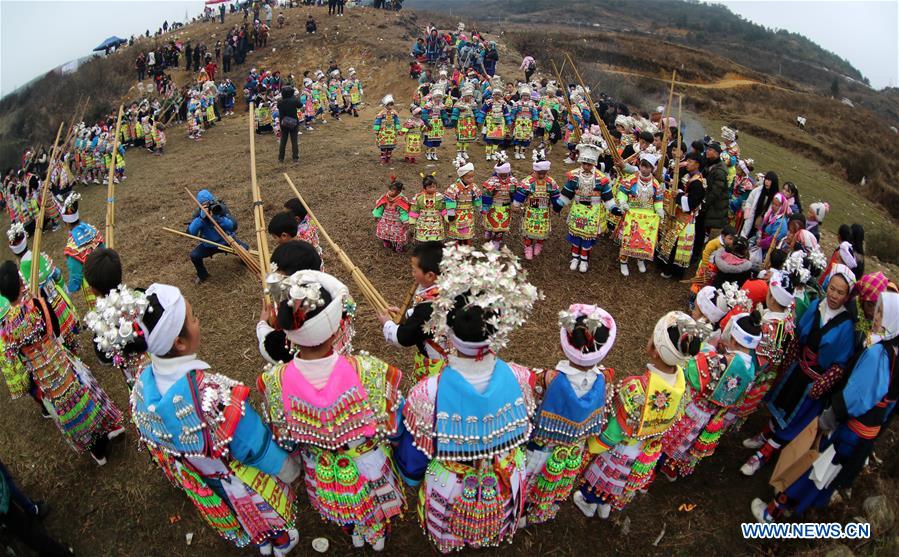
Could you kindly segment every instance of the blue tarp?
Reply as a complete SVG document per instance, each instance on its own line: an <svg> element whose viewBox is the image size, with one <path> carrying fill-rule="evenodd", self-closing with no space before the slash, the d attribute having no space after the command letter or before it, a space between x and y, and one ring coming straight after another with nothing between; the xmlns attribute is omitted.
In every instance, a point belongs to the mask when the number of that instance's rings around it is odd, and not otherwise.
<svg viewBox="0 0 899 557"><path fill-rule="evenodd" d="M111 48L116 47L127 42L128 41L115 36L111 36L105 40L92 51L104 51Z"/></svg>

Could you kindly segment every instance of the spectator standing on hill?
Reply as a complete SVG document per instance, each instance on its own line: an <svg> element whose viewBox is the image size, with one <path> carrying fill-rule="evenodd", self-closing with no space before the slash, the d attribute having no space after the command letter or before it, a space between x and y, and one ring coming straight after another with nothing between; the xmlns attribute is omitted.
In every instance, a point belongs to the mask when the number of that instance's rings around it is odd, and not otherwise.
<svg viewBox="0 0 899 557"><path fill-rule="evenodd" d="M197 46L193 52L193 71L195 72L199 71L201 58L201 46Z"/></svg>
<svg viewBox="0 0 899 557"><path fill-rule="evenodd" d="M219 5L220 23L224 25L225 11L225 7L224 3Z"/></svg>
<svg viewBox="0 0 899 557"><path fill-rule="evenodd" d="M145 77L146 67L146 56L142 53L137 56L135 64L135 68L137 72L137 81L143 81Z"/></svg>
<svg viewBox="0 0 899 557"><path fill-rule="evenodd" d="M295 97L294 87L283 87L282 94L282 98L278 103L278 109L281 133L278 159L280 163L284 161L286 145L289 137L291 143L292 155L292 160L295 162L299 161L298 141L299 121L298 116L299 102Z"/></svg>
<svg viewBox="0 0 899 557"><path fill-rule="evenodd" d="M525 82L529 83L533 74L536 70L536 61L532 56L528 55L523 58L521 65L519 69L524 71L525 78Z"/></svg>
<svg viewBox="0 0 899 557"><path fill-rule="evenodd" d="M223 73L226 73L230 72L231 66L231 61L233 54L234 50L232 46L230 41L226 42L224 47L222 59L223 68Z"/></svg>
<svg viewBox="0 0 899 557"><path fill-rule="evenodd" d="M184 49L185 55L186 64L185 66L185 70L190 71L191 66L193 49L190 40L188 40Z"/></svg>
<svg viewBox="0 0 899 557"><path fill-rule="evenodd" d="M265 24L270 28L272 23L273 17L273 11L271 5L267 2L263 5Z"/></svg>

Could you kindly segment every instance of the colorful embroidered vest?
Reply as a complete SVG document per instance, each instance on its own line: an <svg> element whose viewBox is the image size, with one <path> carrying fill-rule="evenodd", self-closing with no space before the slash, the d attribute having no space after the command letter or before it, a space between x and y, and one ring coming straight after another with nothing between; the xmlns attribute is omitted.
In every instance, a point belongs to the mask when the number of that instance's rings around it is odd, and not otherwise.
<svg viewBox="0 0 899 557"><path fill-rule="evenodd" d="M575 444L590 435L599 435L605 426L606 420L605 408L606 400L606 387L604 375L600 373L589 391L582 396L578 397L566 376L559 372L550 382L535 416L532 439L544 444L556 443L563 444ZM610 375L615 372L609 370Z"/></svg>
<svg viewBox="0 0 899 557"><path fill-rule="evenodd" d="M104 243L104 239L97 229L90 225L82 222L71 230L67 244L64 250L65 255L73 258L83 264L88 256L98 247Z"/></svg>
<svg viewBox="0 0 899 557"><path fill-rule="evenodd" d="M636 439L645 439L663 434L678 416L686 390L686 383L683 371L678 365L676 369L676 379L674 385L670 384L658 374L648 370L643 376L626 379L618 390L618 399L616 405L617 418L623 429L628 435Z"/></svg>
<svg viewBox="0 0 899 557"><path fill-rule="evenodd" d="M178 381L163 395L158 390L151 366L149 364L135 384L131 394L132 417L142 441L151 448L176 457L198 457L221 458L228 455L229 447L240 420L243 416L245 403L250 391L245 385L219 374L207 373L199 370L189 373Z"/></svg>
<svg viewBox="0 0 899 557"><path fill-rule="evenodd" d="M314 388L302 375L293 362L270 367L260 378L260 386L264 392L265 410L277 442L292 451L294 443L310 444L328 450L338 449L353 441L365 438L385 438L397 434L397 415L400 405L399 385L402 375L400 371L378 359L366 354L355 356L339 356L326 385L321 389Z"/></svg>

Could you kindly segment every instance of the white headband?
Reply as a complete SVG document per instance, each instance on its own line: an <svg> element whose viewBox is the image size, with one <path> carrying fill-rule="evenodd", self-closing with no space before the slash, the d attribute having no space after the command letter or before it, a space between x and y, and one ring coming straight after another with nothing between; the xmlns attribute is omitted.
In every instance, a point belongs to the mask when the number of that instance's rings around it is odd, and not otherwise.
<svg viewBox="0 0 899 557"><path fill-rule="evenodd" d="M80 215L78 211L70 214L68 213L64 213L61 215L63 222L70 224L74 223L80 220Z"/></svg>
<svg viewBox="0 0 899 557"><path fill-rule="evenodd" d="M482 356L490 350L490 344L489 340L475 342L465 341L459 338L451 331L449 334L449 339L456 350L462 355L472 357Z"/></svg>
<svg viewBox="0 0 899 557"><path fill-rule="evenodd" d="M475 168L473 164L469 162L461 166L457 170L457 176L462 177L471 172L474 172Z"/></svg>
<svg viewBox="0 0 899 557"><path fill-rule="evenodd" d="M138 323L143 333L147 343L149 353L156 356L164 356L170 352L184 325L186 316L186 301L178 288L169 285L154 283L146 291L147 296L156 295L163 312L152 332L148 330L142 318ZM151 305L146 311L153 311Z"/></svg>
<svg viewBox="0 0 899 557"><path fill-rule="evenodd" d="M783 275L780 271L772 271L769 283L769 289L776 302L784 307L790 307L794 300L794 294L790 292L782 285Z"/></svg>
<svg viewBox="0 0 899 557"><path fill-rule="evenodd" d="M717 290L714 286L706 286L701 289L697 295L696 303L702 313L712 324L716 324L722 320L726 314L725 310L721 309L713 299L716 296Z"/></svg>
<svg viewBox="0 0 899 557"><path fill-rule="evenodd" d="M27 250L27 237L23 237L23 239L19 242L14 244L10 244L10 248L14 255L19 255L23 253Z"/></svg>
<svg viewBox="0 0 899 557"><path fill-rule="evenodd" d="M749 315L748 313L741 313L734 316L729 320L727 328L730 330L730 337L736 341L740 345L748 349L753 350L759 345L761 339L761 335L754 335L747 332L738 324L740 319Z"/></svg>
<svg viewBox="0 0 899 557"><path fill-rule="evenodd" d="M498 174L507 174L511 173L511 165L507 162L503 162L503 163L494 167L494 171Z"/></svg>
<svg viewBox="0 0 899 557"><path fill-rule="evenodd" d="M304 279L308 278L310 282L316 282L331 295L332 300L320 313L304 321L299 329L287 330L286 335L291 342L301 347L313 347L322 345L339 330L342 319L345 298L348 294L348 289L341 281L331 275L318 271L305 270L300 272Z"/></svg>
<svg viewBox="0 0 899 557"><path fill-rule="evenodd" d="M676 366L682 364L688 357L679 350L671 340L667 330L671 326L676 326L680 320L690 320L689 316L680 311L672 311L665 315L657 322L653 332L653 345L661 358L668 366Z"/></svg>
<svg viewBox="0 0 899 557"><path fill-rule="evenodd" d="M534 171L549 171L551 167L550 161L544 160L542 161L534 162L532 166Z"/></svg>
<svg viewBox="0 0 899 557"><path fill-rule="evenodd" d="M560 342L563 352L571 363L581 366L591 367L602 361L609 352L614 344L617 333L617 326L611 315L601 308L590 305L574 304L568 310L576 318L582 315L599 314L601 322L609 331L609 335L606 341L597 349L591 352L584 352L580 349L572 345L569 339L569 330L565 327L560 327Z"/></svg>

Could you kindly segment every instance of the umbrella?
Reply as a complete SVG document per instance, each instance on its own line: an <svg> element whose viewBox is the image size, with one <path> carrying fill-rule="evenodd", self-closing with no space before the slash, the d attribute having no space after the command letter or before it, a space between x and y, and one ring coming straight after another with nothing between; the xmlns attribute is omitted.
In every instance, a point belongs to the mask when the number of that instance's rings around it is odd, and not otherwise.
<svg viewBox="0 0 899 557"><path fill-rule="evenodd" d="M111 36L105 40L92 51L104 51L118 46L122 44L127 43L127 40L115 36Z"/></svg>

